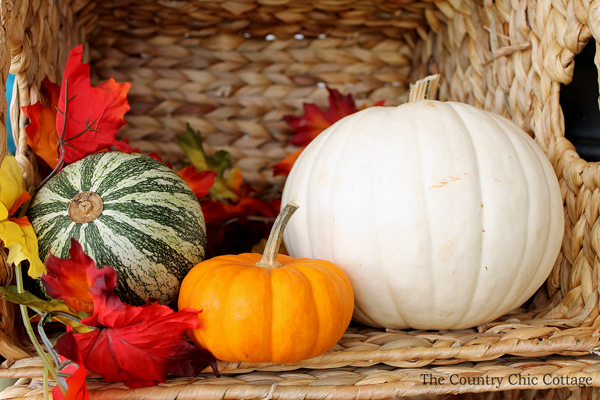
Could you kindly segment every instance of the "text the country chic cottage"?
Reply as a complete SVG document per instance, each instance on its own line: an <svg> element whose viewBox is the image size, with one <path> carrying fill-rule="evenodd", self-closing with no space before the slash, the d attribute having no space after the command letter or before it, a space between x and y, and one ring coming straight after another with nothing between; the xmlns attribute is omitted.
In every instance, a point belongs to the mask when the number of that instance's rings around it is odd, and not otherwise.
<svg viewBox="0 0 600 400"><path fill-rule="evenodd" d="M541 385L564 386L576 386L583 388L592 385L593 381L592 377L574 376L565 375L559 376L555 376L551 374L546 374L542 376L524 376L520 374L512 374L505 377L481 376L460 376L456 373L449 376L436 376L431 373L420 374L423 385L445 385L492 386L499 388L504 384L515 386L536 386Z"/></svg>

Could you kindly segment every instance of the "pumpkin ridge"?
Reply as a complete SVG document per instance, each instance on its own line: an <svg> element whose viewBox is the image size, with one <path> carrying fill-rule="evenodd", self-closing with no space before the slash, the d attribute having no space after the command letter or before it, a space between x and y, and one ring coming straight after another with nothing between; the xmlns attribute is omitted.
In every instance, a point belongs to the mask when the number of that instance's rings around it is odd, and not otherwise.
<svg viewBox="0 0 600 400"><path fill-rule="evenodd" d="M463 135L462 136L469 144L471 153L474 159L476 168L474 170L476 174L475 179L476 182L481 182L481 165L480 156L478 153L478 148L475 144L473 137L469 133L469 129L460 112L456 109L462 107L462 103L452 103L452 105L444 104L449 109L453 112L457 120L461 123ZM456 323L457 326L462 326L463 322L467 317L471 311L471 306L461 308L462 316ZM472 298L479 286L479 282L481 278L481 268L478 268L476 275L475 284L471 286L473 290L470 294ZM480 219L479 217L480 225L478 230L483 232L485 225L485 213L484 208L480 208L479 211ZM479 184L478 202L483 205L483 193L481 185ZM484 236L479 233L479 247L483 249ZM483 256L482 252L479 252L478 265L481 266L483 262ZM470 306L473 302L469 302Z"/></svg>
<svg viewBox="0 0 600 400"><path fill-rule="evenodd" d="M523 179L526 190L528 209L526 225L528 230L531 223L530 219L532 214L530 208L534 205L529 200L531 191L530 184L528 179ZM527 144L527 149L533 153L536 164L544 171L546 171L542 164L538 155L533 146L533 139L529 140L525 137L520 141ZM506 135L512 146L516 155L517 161L524 176L525 167L523 164L518 150L514 143L514 139L521 139L512 137L512 135ZM542 264L540 264L526 288L521 292L525 294L529 293L532 287L538 285L536 277L540 275ZM523 254L519 268L522 269L525 259L525 255L529 247L529 243L531 239L529 235L526 235L526 240L523 246ZM546 233L545 248L547 249L550 241L549 239L551 230L546 228ZM550 189L550 185L544 185L549 199L551 198ZM510 296L516 290L515 285L512 285L512 292L508 292ZM491 118L495 120L496 124L502 128L501 123L491 116ZM523 303L527 300L523 294L521 297ZM547 254L547 250L545 250L543 254ZM536 246L540 244L537 242Z"/></svg>
<svg viewBox="0 0 600 400"><path fill-rule="evenodd" d="M379 200L382 197L380 191L383 185L375 185L375 177L369 177L368 182L371 193L375 193L374 199L375 203L370 209L374 214L369 221L375 221L375 226L380 226L378 216L380 210L387 210L388 206L385 205L381 206ZM388 288L387 292L388 294L389 302L394 308L402 320L405 320L404 313L401 306L401 303L396 300L390 280L384 277L385 284ZM388 265L389 261L382 259L382 249L380 232L377 228L375 231L375 241L378 249L375 253L379 260L373 264L377 265ZM370 160L377 160L381 162L386 158L371 154ZM386 123L383 129L388 130L391 124L388 119L382 116L382 120L387 122ZM370 145L370 151L374 152L379 149L379 145ZM379 134L375 139L384 142L385 146L386 139ZM372 110L385 111L386 109L382 107ZM385 163L384 161L383 169L377 168L378 170L385 171ZM376 324L382 326L381 322L377 320ZM386 275L390 273L390 271L386 271ZM384 111L380 114L386 114Z"/></svg>
<svg viewBox="0 0 600 400"><path fill-rule="evenodd" d="M250 336L249 341L259 341L261 349L269 349L269 346L264 346L265 343L270 343L272 335L271 328L273 311L272 307L273 301L271 270L247 265L240 265L237 275L231 280L231 284L226 296L228 308L235 309L236 307L230 305L232 299L239 299L239 289L242 288L246 290L244 298L253 300L251 304L246 303L243 312L251 311L251 315L246 326L250 330L246 330L242 333ZM235 338L228 336L227 343L233 354L237 359L248 362L256 362L251 353L246 353L236 345L231 345L240 342ZM227 326L227 322L236 321L236 318L226 318L222 318L222 332L229 330L231 333L231 326ZM260 313L260 307L256 306L258 302L265 307ZM252 332L253 328L262 328L257 332ZM255 282L250 287L246 282ZM261 354L260 356L261 360L265 354ZM235 324L240 329L241 325ZM266 330L265 326L270 326Z"/></svg>
<svg viewBox="0 0 600 400"><path fill-rule="evenodd" d="M511 135L506 134L503 130L504 134L503 136L510 145L519 166L519 171L523 177L524 175L524 168L519 156L519 153L512 139ZM510 287L509 291L496 309L502 309L506 306L507 300L511 299L517 287L514 283ZM526 235L525 241L520 256L520 263L517 270L522 270L522 268L527 250L529 235ZM525 191L527 196L528 210L526 222L526 229L528 229L530 221L529 221L531 206L529 199L529 185L526 179L522 179L527 187ZM501 124L491 115L486 112L485 115L489 121L499 129L502 129ZM496 310L490 310L492 315ZM530 280L529 286L531 285L532 281ZM490 319L487 315L486 318Z"/></svg>
<svg viewBox="0 0 600 400"><path fill-rule="evenodd" d="M321 315L323 309L317 305L317 297L322 302L330 304L339 302L338 306L344 307L349 301L348 291L341 291L340 282L345 289L349 286L349 281L342 279L338 272L334 270L335 265L325 261L323 262L327 264L310 264L306 263L296 264L292 267L303 275L306 279L311 292L311 298L313 301L313 307L319 311L316 314L317 322L314 329L315 335L315 342L312 346L312 351L305 355L305 359L311 358L320 355L335 345L335 343L328 343L327 338L342 336L351 319L345 320L345 316L351 315L352 310L342 310L332 316L335 323L331 323L331 319ZM316 283L320 283L329 289L333 289L337 292L333 296L329 292L321 293L315 293L314 288ZM331 332L324 332L318 328L322 326L321 321L326 321L325 325L332 328ZM327 282L333 282L336 284L327 284ZM340 327L344 330L340 332Z"/></svg>
<svg viewBox="0 0 600 400"><path fill-rule="evenodd" d="M431 220L430 203L428 196L428 189L426 180L422 178L419 193L423 193L420 199L424 206L424 220L426 224L427 239L425 248L433 250L433 225ZM420 125L410 118L404 124L412 123L411 128L413 142L416 148L415 153L418 154L419 166L418 175L423 177L426 170L423 152L423 146L420 139L422 135ZM386 285L392 299L392 305L403 323L408 326L412 324L407 317L401 306L402 302L393 298L394 291L392 286L393 282L389 279L386 279ZM436 280L430 278L435 276L433 269L433 258L432 251L427 252L428 279L430 286L428 291L434 298L435 309L437 309L437 304L435 297L437 292L436 287ZM385 323L378 321L378 325L384 327ZM418 102L410 102L406 104L416 105Z"/></svg>
<svg viewBox="0 0 600 400"><path fill-rule="evenodd" d="M321 336L322 332L320 328L322 319L319 313L319 308L317 302L317 297L323 301L321 293L315 293L313 283L307 274L305 270L309 271L314 270L321 272L321 269L314 265L300 264L296 263L292 265L288 265L288 274L291 272L295 273L302 277L304 283L303 284L308 290L308 297L311 301L311 308L318 311L315 312L316 321L307 321L307 325L311 327L311 333L312 343L304 343L305 352L299 357L304 360L313 357L322 353L326 350L322 350L317 346L319 343L319 336Z"/></svg>
<svg viewBox="0 0 600 400"><path fill-rule="evenodd" d="M281 267L270 269L268 268L258 267L265 271L269 276L268 283L269 287L267 291L269 295L265 302L265 303L269 305L269 312L268 319L266 319L266 322L270 328L268 330L269 334L269 338L268 342L270 345L264 347L268 350L268 360L273 360L273 356L275 353L275 348L274 350L275 343L271 338L275 337L274 330L275 313L274 309L273 304L275 297L273 287L273 279L276 272L277 271L281 272L284 271Z"/></svg>
<svg viewBox="0 0 600 400"><path fill-rule="evenodd" d="M339 120L327 130L321 133L317 138L323 137L323 143L314 158L319 159L322 157L329 157L331 156L326 154L324 155L320 153L329 152L328 142L335 140L335 133L342 125L343 120ZM316 213L309 208L310 202L307 202L304 206L305 215L309 216L313 215L313 219ZM343 150L339 149L337 153L338 154L337 161L335 162L336 168L343 159ZM311 249L317 246L311 241L310 246L311 251L307 256L310 258L316 258ZM331 201L332 193L332 185L329 186L328 204L335 204ZM307 176L311 176L317 163L313 162ZM326 212L330 215L333 214L330 206ZM333 254L331 246L328 254ZM307 188L307 193L310 193L310 188ZM326 240L331 244L332 240ZM326 234L330 234L327 230ZM301 155L305 153L304 150Z"/></svg>
<svg viewBox="0 0 600 400"><path fill-rule="evenodd" d="M321 341L320 339L323 335L321 328L322 316L321 318L320 312L321 310L317 303L317 296L321 296L321 293L317 294L314 290L313 282L304 272L299 270L295 268L304 278L309 291L309 296L312 302L312 308L317 310L315 313L315 323L311 326L313 326L312 334L313 341L310 346L306 346L307 352L301 356L305 359L311 358L322 353L328 349L322 349L319 345ZM312 348L312 351L309 350Z"/></svg>
<svg viewBox="0 0 600 400"><path fill-rule="evenodd" d="M208 326L201 323L200 330L193 336L197 337L204 347L208 348L215 346L215 356L220 359L224 353L227 357L235 354L231 344L232 342L229 337L229 331L225 325L224 318L218 319L215 324L215 318L210 318L209 313L223 313L222 309L227 309L230 296L228 295L222 299L217 308L209 308L205 310L198 316L202 319L206 318L212 323ZM223 274L228 274L228 283L233 283L235 279L243 269L241 266L233 271L228 271L227 269L215 268L210 268L202 281L205 284L199 287L197 282L193 285L200 288L200 298L194 297L196 301L209 298L222 290L221 284ZM216 332L220 333L220 338L215 338L209 332ZM198 306L193 308L199 309Z"/></svg>

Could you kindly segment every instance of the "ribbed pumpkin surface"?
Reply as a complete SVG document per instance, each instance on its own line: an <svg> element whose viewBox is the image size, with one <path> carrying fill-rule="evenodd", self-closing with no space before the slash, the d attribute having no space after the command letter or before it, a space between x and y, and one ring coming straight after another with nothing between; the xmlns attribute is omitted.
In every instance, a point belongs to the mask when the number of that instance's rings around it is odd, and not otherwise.
<svg viewBox="0 0 600 400"><path fill-rule="evenodd" d="M301 206L284 233L285 246L292 256L329 260L347 272L355 293L355 320L372 326L399 329L464 329L487 323L522 305L543 283L550 274L561 247L564 221L561 192L552 166L538 145L519 128L507 119L465 104L424 100L393 107L372 107L342 119L322 133L303 151L287 179L282 198L283 204L292 201Z"/></svg>
<svg viewBox="0 0 600 400"><path fill-rule="evenodd" d="M296 362L318 356L330 349L341 339L351 319L354 302L353 292L349 280L340 268L324 260L298 259L279 254L276 259L282 266L274 268L263 268L256 265L261 259L261 254L245 253L245 254L214 257L193 268L183 282L179 299L179 310L188 307L203 311L199 315L200 328L189 332L191 338L201 346L208 349L220 360L232 362L268 362L285 363Z"/></svg>
<svg viewBox="0 0 600 400"><path fill-rule="evenodd" d="M96 263L98 267L111 266L117 271L118 281L116 290L122 300L131 304L143 304L150 298L158 299L162 303L170 303L178 293L181 280L192 267L204 259L206 240L205 224L200 204L189 186L173 171L161 163L145 155L116 152L108 152L91 155L66 167L46 184L34 198L29 211L29 217L38 236L41 260L46 260L49 251L61 258L67 258L71 236L82 244L84 250ZM90 205L97 196L86 196L90 192L98 194L101 205ZM72 212L76 205L80 207L79 216ZM89 207L96 207L96 211L87 212Z"/></svg>

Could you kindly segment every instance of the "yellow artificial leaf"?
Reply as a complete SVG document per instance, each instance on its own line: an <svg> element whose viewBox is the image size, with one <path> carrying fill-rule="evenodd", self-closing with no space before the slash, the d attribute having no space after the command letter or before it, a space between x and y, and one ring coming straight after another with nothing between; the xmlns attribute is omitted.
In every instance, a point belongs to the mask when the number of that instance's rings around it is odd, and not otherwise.
<svg viewBox="0 0 600 400"><path fill-rule="evenodd" d="M7 211L11 209L15 203L20 197L23 191L22 182L22 177L23 171L13 156L8 156L3 158L2 162L0 165L0 203L2 203ZM0 219L4 219L8 218L8 215L4 215L4 208L0 212Z"/></svg>
<svg viewBox="0 0 600 400"><path fill-rule="evenodd" d="M30 264L28 275L36 279L46 272L46 268L39 258L37 237L31 225L30 224L22 226L19 224L10 220L4 220L0 222L0 239L4 242L6 247L9 249L9 253L7 262L10 264L18 264L25 260L29 260Z"/></svg>
<svg viewBox="0 0 600 400"><path fill-rule="evenodd" d="M242 179L241 169L233 168L226 179L223 178L217 175L210 192L218 198L222 200L228 200L236 204L240 199Z"/></svg>
<svg viewBox="0 0 600 400"><path fill-rule="evenodd" d="M0 202L0 220L3 220L8 219L9 213L8 209L4 205L4 204Z"/></svg>
<svg viewBox="0 0 600 400"><path fill-rule="evenodd" d="M39 257L37 237L27 217L17 218L11 216L29 197L28 193L22 188L22 171L15 158L11 156L6 156L0 165L0 238L9 250L8 261L9 264L17 264L28 259L30 263L29 274L32 278L37 278L43 274L46 270Z"/></svg>

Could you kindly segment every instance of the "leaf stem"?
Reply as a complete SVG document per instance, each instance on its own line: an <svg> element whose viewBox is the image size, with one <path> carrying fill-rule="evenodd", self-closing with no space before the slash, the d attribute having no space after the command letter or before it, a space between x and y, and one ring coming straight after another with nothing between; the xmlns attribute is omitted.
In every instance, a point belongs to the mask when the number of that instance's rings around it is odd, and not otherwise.
<svg viewBox="0 0 600 400"><path fill-rule="evenodd" d="M299 206L291 202L289 202L279 214L275 221L265 247L262 259L255 265L265 268L276 268L282 266L277 260L278 253L283 237L283 233L290 219Z"/></svg>
<svg viewBox="0 0 600 400"><path fill-rule="evenodd" d="M48 314L52 317L61 317L70 319L80 324L81 324L81 319L71 314L61 311L53 311ZM88 327L92 329L98 329L95 327Z"/></svg>
<svg viewBox="0 0 600 400"><path fill-rule="evenodd" d="M43 383L44 395L44 399L47 400L49 399L48 374L48 369L46 368L44 368Z"/></svg>
<svg viewBox="0 0 600 400"><path fill-rule="evenodd" d="M61 169L64 164L63 158L64 156L63 152L61 152L61 155L56 167L55 168L38 186L35 190L34 193L36 193Z"/></svg>
<svg viewBox="0 0 600 400"><path fill-rule="evenodd" d="M48 370L54 379L57 380L57 373L50 360L35 336L34 331L28 316L27 307L23 305L20 305L21 314L27 332L30 339L41 359L44 365ZM15 270L17 285L17 289L18 293L23 293L25 292L23 284L22 268L20 263L15 266ZM57 381L63 393L66 393L66 389Z"/></svg>
<svg viewBox="0 0 600 400"><path fill-rule="evenodd" d="M64 160L65 146L69 146L75 150L80 150L68 142L78 138L88 131L93 131L97 132L99 130L91 128L97 120L95 119L90 122L88 116L87 118L85 128L77 134L69 138L66 138L67 131L68 111L68 103L76 97L76 94L69 98L68 95L68 78L66 76L64 86L64 97L66 98L64 107L65 107L64 111L57 108L57 112L63 115L63 127L59 136L57 132L57 152L60 156L56 166L52 172L42 181L35 190L35 194L54 176L58 173L58 172L65 164Z"/></svg>
<svg viewBox="0 0 600 400"><path fill-rule="evenodd" d="M38 333L42 341L46 347L54 362L56 366L60 365L60 360L58 356L54 350L52 344L48 338L44 330L44 325L46 320L49 316L49 314L43 312L39 312L40 317L40 321L38 323Z"/></svg>
<svg viewBox="0 0 600 400"><path fill-rule="evenodd" d="M48 338L44 330L44 324L52 319L50 314L45 312L41 313L37 312L40 316L40 320L38 324L38 332L49 353L52 357L55 364L57 366L61 365L60 359L58 354L54 349L52 344ZM65 380L57 373L55 380L63 386L66 387L67 385Z"/></svg>

